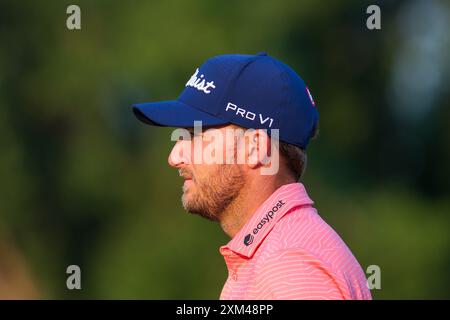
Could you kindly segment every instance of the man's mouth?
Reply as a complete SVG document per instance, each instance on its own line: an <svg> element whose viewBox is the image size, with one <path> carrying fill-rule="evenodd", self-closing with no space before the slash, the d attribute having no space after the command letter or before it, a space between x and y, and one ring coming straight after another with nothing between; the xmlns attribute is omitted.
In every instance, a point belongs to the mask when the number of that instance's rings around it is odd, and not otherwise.
<svg viewBox="0 0 450 320"><path fill-rule="evenodd" d="M179 175L185 180L192 180L192 177L191 176L183 175Z"/></svg>
<svg viewBox="0 0 450 320"><path fill-rule="evenodd" d="M184 183L183 186L186 187L190 186L193 182L192 176L187 174L183 172L180 172L180 176L184 179Z"/></svg>
<svg viewBox="0 0 450 320"><path fill-rule="evenodd" d="M183 187L184 192L186 192L194 183L192 178L190 177L183 177L184 180Z"/></svg>

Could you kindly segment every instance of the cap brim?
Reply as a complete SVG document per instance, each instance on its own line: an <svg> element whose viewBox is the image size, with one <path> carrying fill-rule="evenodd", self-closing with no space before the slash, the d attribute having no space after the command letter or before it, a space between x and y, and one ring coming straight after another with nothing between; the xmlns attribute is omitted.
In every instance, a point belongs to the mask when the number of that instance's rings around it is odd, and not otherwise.
<svg viewBox="0 0 450 320"><path fill-rule="evenodd" d="M133 107L133 112L138 119L146 124L158 126L179 127L194 127L194 121L202 121L202 126L214 126L228 123L227 122L195 108L176 100L172 100L170 101L166 101L150 103L134 104Z"/></svg>

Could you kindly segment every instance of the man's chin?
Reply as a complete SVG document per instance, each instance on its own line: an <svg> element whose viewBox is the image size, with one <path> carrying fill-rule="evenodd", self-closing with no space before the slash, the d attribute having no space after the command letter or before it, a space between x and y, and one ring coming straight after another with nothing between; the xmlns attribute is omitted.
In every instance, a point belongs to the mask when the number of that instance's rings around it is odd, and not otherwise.
<svg viewBox="0 0 450 320"><path fill-rule="evenodd" d="M190 200L186 198L184 194L182 200L183 207L186 211L192 214L198 215L211 221L217 221L219 220L217 216L212 214L204 208L198 205L199 204L194 202L196 201L188 201Z"/></svg>
<svg viewBox="0 0 450 320"><path fill-rule="evenodd" d="M189 213L196 215L198 215L204 218L214 222L219 221L218 217L213 215L210 215L209 213L202 211L190 211L188 210Z"/></svg>

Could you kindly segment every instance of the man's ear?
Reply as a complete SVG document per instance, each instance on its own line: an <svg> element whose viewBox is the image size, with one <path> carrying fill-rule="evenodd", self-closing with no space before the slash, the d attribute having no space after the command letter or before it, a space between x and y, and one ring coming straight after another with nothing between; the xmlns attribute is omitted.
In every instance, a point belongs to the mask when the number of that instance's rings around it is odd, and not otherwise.
<svg viewBox="0 0 450 320"><path fill-rule="evenodd" d="M268 164L270 157L270 139L265 130L261 129L256 130L248 130L246 134L247 151L247 165L252 169L260 167Z"/></svg>

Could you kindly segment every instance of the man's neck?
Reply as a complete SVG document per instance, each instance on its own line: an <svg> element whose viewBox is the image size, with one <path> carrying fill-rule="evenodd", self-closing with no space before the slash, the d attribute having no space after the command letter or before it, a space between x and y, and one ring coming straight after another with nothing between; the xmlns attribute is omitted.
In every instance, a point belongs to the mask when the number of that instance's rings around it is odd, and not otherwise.
<svg viewBox="0 0 450 320"><path fill-rule="evenodd" d="M295 180L289 177L282 178L266 179L263 176L261 180L252 180L243 187L240 193L226 209L220 214L220 224L224 232L232 239L250 219L255 212L265 200L269 198L277 189L283 185L296 182Z"/></svg>

